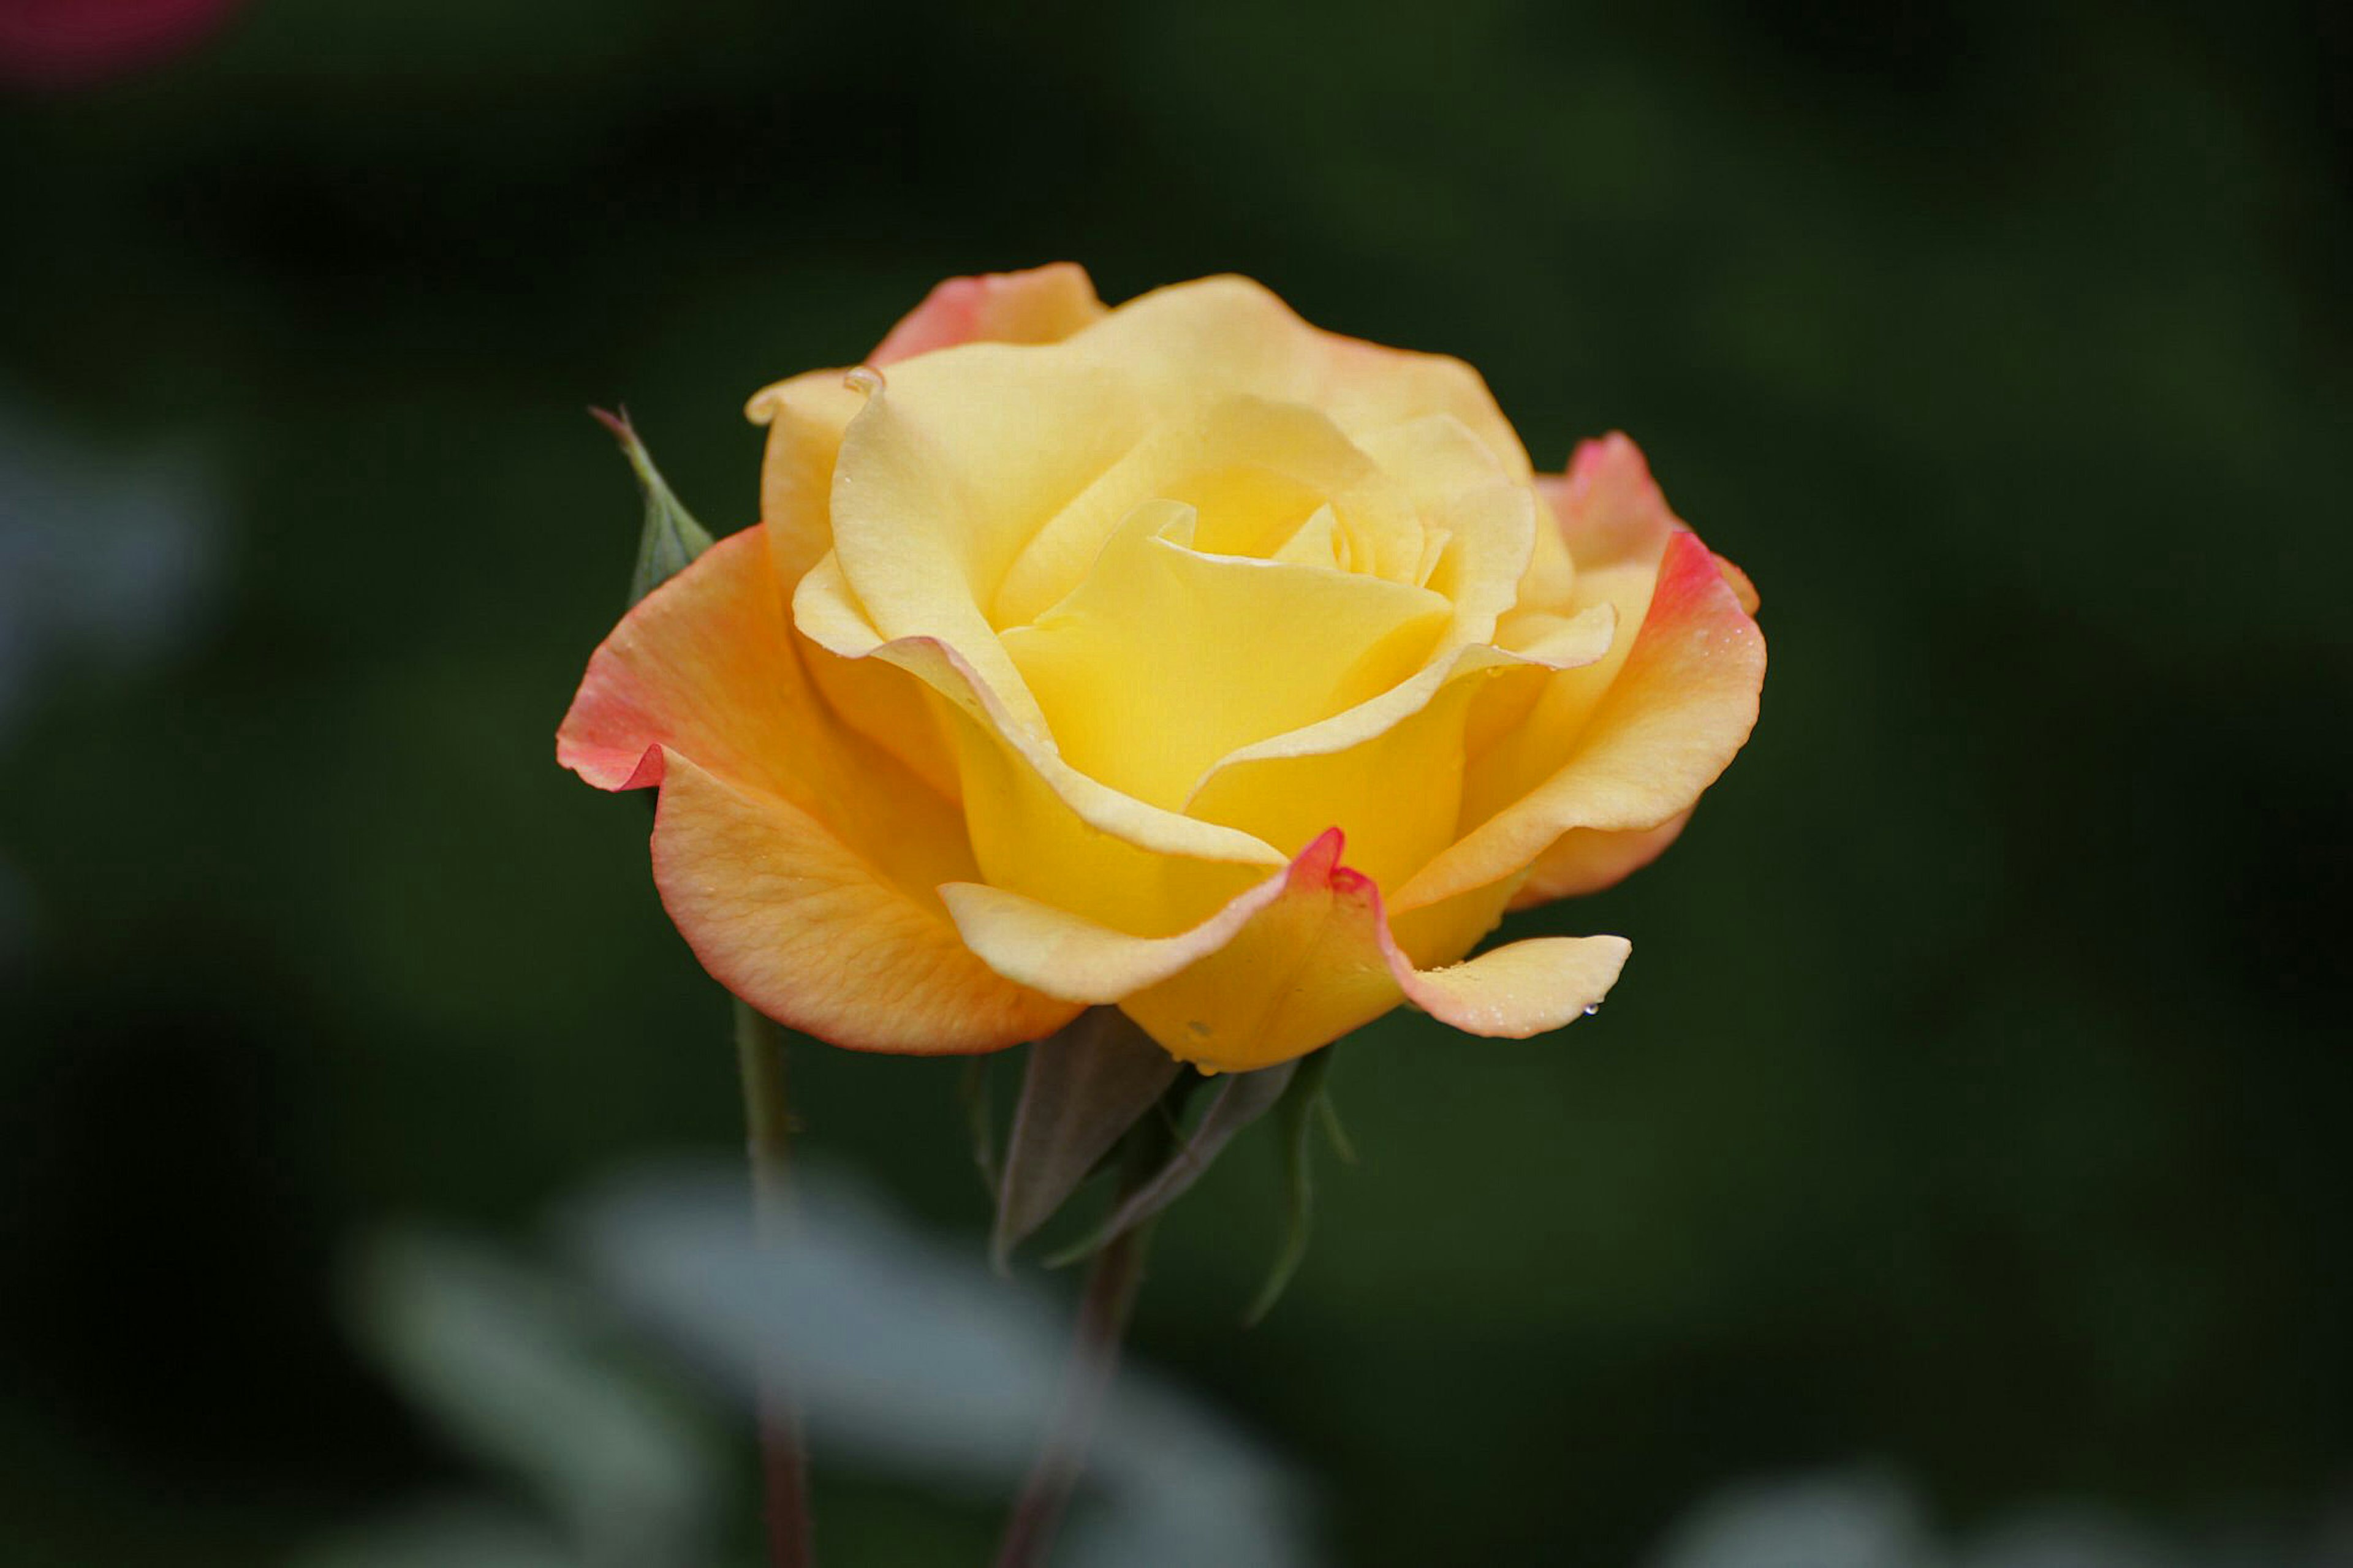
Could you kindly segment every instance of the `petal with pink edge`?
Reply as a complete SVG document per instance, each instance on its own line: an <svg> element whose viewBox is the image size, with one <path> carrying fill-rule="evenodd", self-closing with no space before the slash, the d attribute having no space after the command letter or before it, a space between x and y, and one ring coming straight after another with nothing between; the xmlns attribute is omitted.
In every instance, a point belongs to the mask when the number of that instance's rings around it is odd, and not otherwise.
<svg viewBox="0 0 2353 1568"><path fill-rule="evenodd" d="M1765 664L1763 637L1697 536L1677 530L1670 537L1637 632L1623 658L1560 672L1535 709L1474 763L1466 784L1465 836L1417 873L1397 896L1399 909L1412 910L1509 877L1533 863L1562 836L1582 828L1616 832L1653 829L1686 811L1730 763L1755 724Z"/></svg>
<svg viewBox="0 0 2353 1568"><path fill-rule="evenodd" d="M652 858L664 903L698 957L723 984L780 1021L852 1049L950 1054L996 1049L1046 1034L1075 1014L1075 1007L1003 979L962 944L934 889L977 872L956 809L881 748L839 725L809 685L759 529L727 537L633 610L596 652L558 735L558 760L602 789L661 786Z"/></svg>
<svg viewBox="0 0 2353 1568"><path fill-rule="evenodd" d="M1156 940L1130 937L1038 902L987 888L944 888L944 897L968 945L1000 972L1077 1002L1115 1003L1172 1054L1210 1070L1250 1070L1303 1056L1405 1002L1453 1026L1479 1034L1521 1038L1562 1026L1600 1002L1630 951L1620 937L1546 938L1514 943L1451 967L1417 970L1391 937L1377 886L1342 863L1343 836L1335 829L1323 834L1286 868L1192 931Z"/></svg>
<svg viewBox="0 0 2353 1568"><path fill-rule="evenodd" d="M1058 342L1106 314L1086 271L1076 263L1060 262L1028 270L948 279L934 287L920 305L894 326L866 363L880 367L940 348L977 341L1035 343Z"/></svg>

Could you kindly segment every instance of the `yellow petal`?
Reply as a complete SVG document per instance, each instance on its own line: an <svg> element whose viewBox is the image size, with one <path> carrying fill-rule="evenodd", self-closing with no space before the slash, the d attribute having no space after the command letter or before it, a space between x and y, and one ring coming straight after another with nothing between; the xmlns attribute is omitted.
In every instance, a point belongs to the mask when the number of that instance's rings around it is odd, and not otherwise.
<svg viewBox="0 0 2353 1568"><path fill-rule="evenodd" d="M1145 412L1116 375L1069 361L1055 352L977 343L929 353L894 368L890 384L871 379L867 403L843 437L830 500L835 552L844 581L883 641L934 637L955 647L1020 725L1042 731L1043 719L981 609L1039 524L1074 499L1142 436Z"/></svg>
<svg viewBox="0 0 2353 1568"><path fill-rule="evenodd" d="M807 372L765 388L749 400L746 416L770 431L762 476L762 516L781 577L789 585L833 547L828 508L834 463L843 433L863 400L844 383L849 367ZM900 321L867 361L883 366L916 353L966 342L1050 342L1075 331L1105 313L1084 270L1072 263L1058 263L1028 271L948 279L934 288L921 306Z"/></svg>
<svg viewBox="0 0 2353 1568"><path fill-rule="evenodd" d="M1439 551L1426 552L1414 579L1446 595L1457 607L1451 637L1465 642L1490 639L1502 614L1513 607L1539 531L1538 500L1522 476L1512 474L1460 419L1438 413L1365 434L1360 439L1367 455L1408 492Z"/></svg>
<svg viewBox="0 0 2353 1568"><path fill-rule="evenodd" d="M1617 832L1654 828L1685 811L1730 763L1755 723L1765 661L1762 636L1695 535L1677 531L1669 541L1641 626L1625 655L1550 677L1551 688L1523 723L1475 762L1466 790L1464 818L1471 830L1400 889L1397 905L1408 910L1518 873L1565 834L1583 828Z"/></svg>
<svg viewBox="0 0 2353 1568"><path fill-rule="evenodd" d="M1680 835L1693 814L1687 811L1653 828L1617 832L1580 829L1565 834L1543 853L1513 899L1511 908L1519 909L1600 890L1655 860Z"/></svg>
<svg viewBox="0 0 2353 1568"><path fill-rule="evenodd" d="M558 735L558 759L600 788L661 787L654 846L655 874L668 910L699 958L721 983L780 1021L855 1049L962 1053L998 1048L1047 1032L1071 1016L1071 1006L1003 980L964 948L934 889L942 882L968 879L977 869L956 811L885 752L835 722L807 681L760 529L728 537L637 606L596 652Z"/></svg>
<svg viewBox="0 0 2353 1568"><path fill-rule="evenodd" d="M1409 582L1422 534L1410 500L1319 410L1246 396L1218 395L1195 406L1159 410L1154 428L1056 513L1042 519L996 588L989 618L1001 628L1026 624L1063 598L1082 580L1107 541L1139 505L1160 499L1188 502L1198 512L1197 547L1226 554L1273 556L1324 509L1331 512L1337 563Z"/></svg>
<svg viewBox="0 0 2353 1568"><path fill-rule="evenodd" d="M1029 626L1005 632L1003 643L1040 706L1064 758L1082 772L1148 803L1179 810L1207 768L1238 748L1331 716L1393 687L1420 665L1452 612L1437 594L1380 578L1274 561L1208 553L1190 547L1195 512L1176 501L1140 506L1103 547L1090 572L1067 598Z"/></svg>
<svg viewBox="0 0 2353 1568"><path fill-rule="evenodd" d="M1398 886L1458 837L1469 722L1495 687L1540 683L1557 669L1592 661L1611 645L1611 611L1599 605L1584 616L1555 626L1548 637L1523 653L1471 644L1339 715L1229 752L1201 779L1186 804L1189 815L1241 829L1277 847L1303 844L1324 826L1337 825L1349 834L1356 868L1385 885Z"/></svg>
<svg viewBox="0 0 2353 1568"><path fill-rule="evenodd" d="M796 598L796 620L804 636L841 658L879 659L906 670L930 686L952 743L970 837L986 881L1059 904L1119 929L1160 936L1194 925L1285 858L1248 834L1183 816L1128 796L1071 767L1047 738L1018 722L962 655L936 639L911 638L885 643L863 616L830 562L822 562L803 581Z"/></svg>
<svg viewBox="0 0 2353 1568"><path fill-rule="evenodd" d="M1001 973L1057 990L1066 1000L1116 1004L1174 1055L1216 1070L1250 1070L1303 1056L1405 1002L1470 1032L1520 1037L1564 1025L1600 1001L1625 960L1628 945L1617 937L1542 939L1512 944L1453 967L1417 970L1390 937L1375 883L1340 862L1344 837L1335 830L1321 836L1282 872L1250 889L1194 930L1155 942L1124 936L1038 902L988 889L943 889L966 942Z"/></svg>
<svg viewBox="0 0 2353 1568"><path fill-rule="evenodd" d="M1162 397L1190 401L1209 389L1323 409L1352 439L1431 414L1451 415L1474 435L1514 479L1532 472L1524 448L1479 374L1458 359L1380 346L1313 328L1263 286L1238 277L1216 277L1172 286L1133 299L1069 341L1068 348L1125 368Z"/></svg>
<svg viewBox="0 0 2353 1568"><path fill-rule="evenodd" d="M812 371L761 390L747 404L746 416L769 429L761 478L761 515L778 576L789 586L832 548L829 499L836 457L847 426L862 406L862 398L844 382L844 370Z"/></svg>

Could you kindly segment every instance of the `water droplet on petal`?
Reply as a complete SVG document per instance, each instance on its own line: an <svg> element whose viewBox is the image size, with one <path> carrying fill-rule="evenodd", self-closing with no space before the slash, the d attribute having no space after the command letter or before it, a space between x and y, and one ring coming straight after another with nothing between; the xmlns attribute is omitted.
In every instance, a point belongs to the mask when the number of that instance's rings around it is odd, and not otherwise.
<svg viewBox="0 0 2353 1568"><path fill-rule="evenodd" d="M1599 1003L1588 1003L1583 1008L1583 1015L1589 1017L1598 1015L1599 1008Z"/></svg>

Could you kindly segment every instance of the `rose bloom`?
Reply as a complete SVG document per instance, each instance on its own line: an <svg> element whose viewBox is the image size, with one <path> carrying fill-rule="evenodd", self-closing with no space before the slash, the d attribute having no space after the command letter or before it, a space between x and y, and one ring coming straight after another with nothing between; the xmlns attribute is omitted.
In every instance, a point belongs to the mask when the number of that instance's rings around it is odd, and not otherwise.
<svg viewBox="0 0 2353 1568"><path fill-rule="evenodd" d="M1107 310L1079 268L944 282L856 371L813 371L759 392L748 411L769 429L759 525L724 539L630 612L595 655L558 738L559 761L601 789L660 787L651 862L665 907L712 976L775 1019L847 1047L915 1054L985 1052L1048 1035L1091 1005L1116 1005L1173 1055L1213 1070L1249 1070L1299 1057L1406 1002L1466 1032L1519 1037L1557 1027L1599 1003L1630 951L1619 936L1523 939L1464 960L1509 910L1604 888L1660 854L1752 730L1766 658L1747 581L1673 517L1632 443L1618 435L1581 446L1563 476L1539 475L1478 374L1457 360L1389 349L1315 330L1258 284L1228 277L1168 287Z"/></svg>

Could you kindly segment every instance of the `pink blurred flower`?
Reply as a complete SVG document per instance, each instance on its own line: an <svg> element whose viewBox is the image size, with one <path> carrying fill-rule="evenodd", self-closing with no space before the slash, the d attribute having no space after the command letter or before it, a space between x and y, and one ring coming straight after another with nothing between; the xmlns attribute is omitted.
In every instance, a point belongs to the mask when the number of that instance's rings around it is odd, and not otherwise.
<svg viewBox="0 0 2353 1568"><path fill-rule="evenodd" d="M91 85L161 63L194 47L222 26L245 0L0 0L0 82L16 86L68 88Z"/></svg>

